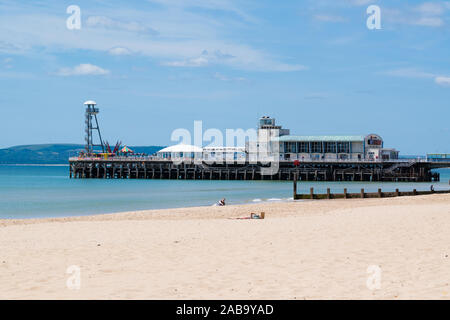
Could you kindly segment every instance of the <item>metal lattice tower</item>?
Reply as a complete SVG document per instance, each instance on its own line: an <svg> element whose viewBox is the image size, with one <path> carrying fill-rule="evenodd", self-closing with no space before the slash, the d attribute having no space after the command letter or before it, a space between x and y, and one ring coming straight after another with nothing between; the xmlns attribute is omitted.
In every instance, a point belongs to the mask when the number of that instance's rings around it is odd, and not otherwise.
<svg viewBox="0 0 450 320"><path fill-rule="evenodd" d="M85 140L86 144L85 145L86 152L89 154L93 153L95 147L100 146L104 153L104 146L101 135L99 126L98 124L97 115L100 109L96 108L96 101L89 100L84 103L86 107L85 114L85 134L86 132ZM94 130L97 130L99 138L100 144L94 144L93 133ZM93 120L95 120L95 127L93 121Z"/></svg>

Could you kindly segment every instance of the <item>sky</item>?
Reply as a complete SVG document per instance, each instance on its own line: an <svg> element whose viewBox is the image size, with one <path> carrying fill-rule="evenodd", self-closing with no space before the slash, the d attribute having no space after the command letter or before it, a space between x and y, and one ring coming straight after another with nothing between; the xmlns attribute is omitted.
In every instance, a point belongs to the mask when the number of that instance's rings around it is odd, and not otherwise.
<svg viewBox="0 0 450 320"><path fill-rule="evenodd" d="M220 129L255 128L259 117L267 114L296 135L361 135L376 133L383 137L386 147L395 147L403 154L420 154L450 151L450 1L362 0L253 0L145 0L111 1L101 0L79 1L0 1L0 147L44 143L84 143L84 100L95 100L100 108L99 118L103 136L113 145L117 139L129 145L171 145L171 132L181 127L192 131L194 120L203 120L203 129L215 128ZM368 29L369 5L380 6L381 29ZM67 8L74 5L80 9L80 28L67 28L74 25L73 12Z"/></svg>

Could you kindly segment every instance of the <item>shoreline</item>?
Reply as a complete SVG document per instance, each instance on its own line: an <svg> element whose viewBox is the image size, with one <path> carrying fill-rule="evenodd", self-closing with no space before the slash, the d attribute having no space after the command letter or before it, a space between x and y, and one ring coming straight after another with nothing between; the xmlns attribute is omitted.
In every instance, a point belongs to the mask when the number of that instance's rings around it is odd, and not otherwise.
<svg viewBox="0 0 450 320"><path fill-rule="evenodd" d="M450 199L450 194L433 194L431 195L408 196L384 198L371 198L325 199L317 200L305 199L299 200L287 199L283 199L279 201L263 201L251 203L242 203L223 206L216 206L210 205L138 210L83 215L54 217L24 218L14 218L8 219L0 218L0 226L54 222L91 221L134 220L169 219L169 220L188 219L213 219L234 218L239 217L235 212L253 211L264 210L268 210L267 214L275 213L276 217L285 217L290 215L285 212L281 213L273 212L281 205L286 205L283 209L290 209L293 216L296 210L303 207L311 214L318 213L327 213L331 208L335 209L335 204L339 203L339 209L358 208L389 205L403 205L409 203L411 199L416 199L420 202L426 202L434 197L434 200Z"/></svg>

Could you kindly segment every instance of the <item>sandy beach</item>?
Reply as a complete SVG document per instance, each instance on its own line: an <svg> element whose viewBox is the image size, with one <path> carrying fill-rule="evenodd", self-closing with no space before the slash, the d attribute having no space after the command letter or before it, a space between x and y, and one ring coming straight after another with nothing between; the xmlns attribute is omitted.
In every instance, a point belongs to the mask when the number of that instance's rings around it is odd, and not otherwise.
<svg viewBox="0 0 450 320"><path fill-rule="evenodd" d="M259 204L218 207L204 207L146 211L56 219L16 220L0 220L0 299L448 299L450 295L450 195L425 196L377 199L331 200ZM241 220L233 219L264 211L266 216L265 220ZM78 270L80 282L70 282L78 273L66 273Z"/></svg>

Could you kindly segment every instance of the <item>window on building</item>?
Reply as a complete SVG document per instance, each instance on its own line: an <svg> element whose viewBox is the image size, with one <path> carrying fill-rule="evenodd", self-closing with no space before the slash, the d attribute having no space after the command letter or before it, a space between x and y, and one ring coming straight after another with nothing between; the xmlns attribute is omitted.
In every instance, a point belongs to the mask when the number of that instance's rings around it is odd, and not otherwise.
<svg viewBox="0 0 450 320"><path fill-rule="evenodd" d="M297 153L297 144L294 142L286 142L285 145L285 153Z"/></svg>
<svg viewBox="0 0 450 320"><path fill-rule="evenodd" d="M299 142L297 147L299 151L297 152L302 153L309 153L309 142Z"/></svg>
<svg viewBox="0 0 450 320"><path fill-rule="evenodd" d="M324 145L325 153L336 153L336 142L325 142Z"/></svg>
<svg viewBox="0 0 450 320"><path fill-rule="evenodd" d="M311 153L322 153L322 142L312 142L311 145Z"/></svg>
<svg viewBox="0 0 450 320"><path fill-rule="evenodd" d="M337 152L340 153L349 153L350 151L349 142L337 142Z"/></svg>

